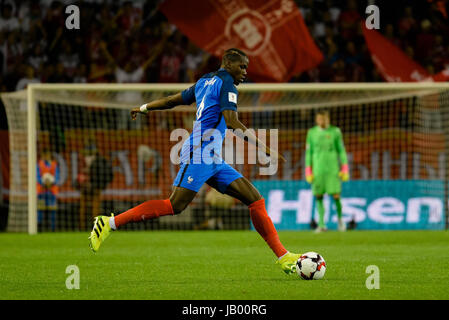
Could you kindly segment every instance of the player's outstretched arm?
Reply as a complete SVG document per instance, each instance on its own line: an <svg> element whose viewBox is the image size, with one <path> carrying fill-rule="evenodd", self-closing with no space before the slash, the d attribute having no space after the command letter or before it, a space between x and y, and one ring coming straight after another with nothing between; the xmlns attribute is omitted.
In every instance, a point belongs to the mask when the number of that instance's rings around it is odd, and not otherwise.
<svg viewBox="0 0 449 320"><path fill-rule="evenodd" d="M179 105L185 105L185 103L180 92L176 94L161 98L148 103L144 104L140 107L132 109L130 113L133 120L135 120L138 114L146 114L151 111L171 109Z"/></svg>
<svg viewBox="0 0 449 320"><path fill-rule="evenodd" d="M238 112L231 110L225 110L222 112L225 119L227 127L235 130L240 129L243 134L245 134L239 137L263 150L267 155L275 157L282 160L282 161L286 162L286 159L278 152L271 149L267 146L247 129L245 125L238 120ZM239 131L234 131L238 135Z"/></svg>

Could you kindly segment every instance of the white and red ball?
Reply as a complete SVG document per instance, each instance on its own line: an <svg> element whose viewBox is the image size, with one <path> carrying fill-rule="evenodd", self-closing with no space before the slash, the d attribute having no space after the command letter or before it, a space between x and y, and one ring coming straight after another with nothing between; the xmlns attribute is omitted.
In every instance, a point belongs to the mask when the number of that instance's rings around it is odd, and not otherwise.
<svg viewBox="0 0 449 320"><path fill-rule="evenodd" d="M51 185L54 184L55 180L54 176L48 172L43 174L42 179L43 184L47 185Z"/></svg>
<svg viewBox="0 0 449 320"><path fill-rule="evenodd" d="M301 257L297 260L296 265L296 272L302 279L307 280L318 280L323 278L326 270L326 263L323 257L319 254L315 252L308 252L301 255Z"/></svg>

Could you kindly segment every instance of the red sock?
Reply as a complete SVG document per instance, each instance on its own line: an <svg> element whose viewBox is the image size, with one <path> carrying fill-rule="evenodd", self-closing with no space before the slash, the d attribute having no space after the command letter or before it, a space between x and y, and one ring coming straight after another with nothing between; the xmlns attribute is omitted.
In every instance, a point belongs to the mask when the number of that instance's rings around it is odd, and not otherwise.
<svg viewBox="0 0 449 320"><path fill-rule="evenodd" d="M171 203L169 199L164 200L150 200L143 203L120 214L115 217L114 219L116 227L118 227L132 221L136 222L155 218L166 215L174 215L173 209Z"/></svg>
<svg viewBox="0 0 449 320"><path fill-rule="evenodd" d="M249 205L250 214L252 222L254 226L257 231L267 243L278 258L288 252L281 243L278 236L277 232L273 224L271 219L268 215L265 206L265 202L263 198Z"/></svg>

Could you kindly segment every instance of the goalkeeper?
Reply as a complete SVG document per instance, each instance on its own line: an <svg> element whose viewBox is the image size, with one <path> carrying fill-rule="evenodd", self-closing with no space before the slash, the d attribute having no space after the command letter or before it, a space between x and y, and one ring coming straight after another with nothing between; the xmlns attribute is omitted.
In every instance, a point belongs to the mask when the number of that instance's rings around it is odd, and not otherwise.
<svg viewBox="0 0 449 320"><path fill-rule="evenodd" d="M341 181L348 181L349 177L347 157L343 141L342 134L339 128L330 124L329 112L326 110L320 110L316 116L316 126L308 130L306 140L306 156L305 160L306 166L305 171L306 181L312 185L312 192L316 199L317 207L319 215L319 223L316 232L321 232L327 230L324 220L324 212L323 197L325 193L332 196L335 202L338 218L338 231L346 231L346 226L342 219L342 206L340 197L341 189ZM341 165L341 170L339 170L339 161Z"/></svg>

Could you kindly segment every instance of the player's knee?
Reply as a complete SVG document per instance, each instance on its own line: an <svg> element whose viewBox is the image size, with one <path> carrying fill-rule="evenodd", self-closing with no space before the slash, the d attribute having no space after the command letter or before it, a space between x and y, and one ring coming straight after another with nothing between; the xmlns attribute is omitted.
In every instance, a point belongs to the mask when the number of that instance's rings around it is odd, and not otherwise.
<svg viewBox="0 0 449 320"><path fill-rule="evenodd" d="M177 215L183 212L185 208L186 207L172 206L173 210L173 214L176 215Z"/></svg>
<svg viewBox="0 0 449 320"><path fill-rule="evenodd" d="M340 199L340 195L338 194L334 194L333 197L334 200L339 200Z"/></svg>
<svg viewBox="0 0 449 320"><path fill-rule="evenodd" d="M178 201L174 201L173 203L172 201L172 207L174 216L175 215L177 215L183 212L187 206L189 204L187 203L186 203Z"/></svg>
<svg viewBox="0 0 449 320"><path fill-rule="evenodd" d="M316 200L323 200L323 195L318 195L320 196L315 196Z"/></svg>

